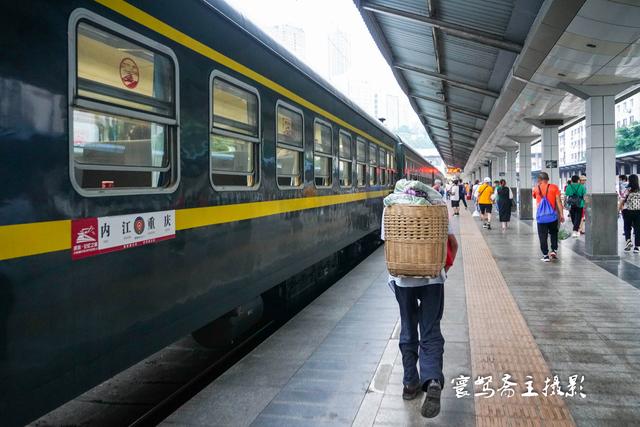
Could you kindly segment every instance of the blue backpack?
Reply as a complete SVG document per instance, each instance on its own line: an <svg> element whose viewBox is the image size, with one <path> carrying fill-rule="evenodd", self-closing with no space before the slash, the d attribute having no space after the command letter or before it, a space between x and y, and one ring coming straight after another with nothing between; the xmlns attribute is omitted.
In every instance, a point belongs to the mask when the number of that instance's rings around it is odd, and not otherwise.
<svg viewBox="0 0 640 427"><path fill-rule="evenodd" d="M550 183L548 185L546 194L543 196L541 201L537 208L536 217L537 223L544 224L550 223L554 222L558 220L557 212L551 205L546 196L547 196ZM541 190L539 185L538 188L539 192L542 196Z"/></svg>

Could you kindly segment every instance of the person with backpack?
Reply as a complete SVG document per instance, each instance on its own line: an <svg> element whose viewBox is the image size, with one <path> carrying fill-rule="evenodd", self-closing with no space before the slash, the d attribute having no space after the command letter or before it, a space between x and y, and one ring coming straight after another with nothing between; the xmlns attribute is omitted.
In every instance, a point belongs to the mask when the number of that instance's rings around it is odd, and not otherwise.
<svg viewBox="0 0 640 427"><path fill-rule="evenodd" d="M491 184L491 180L488 176L484 178L484 183L478 187L477 192L476 198L478 202L480 209L480 215L483 222L483 227L490 230L491 228L492 197L494 190Z"/></svg>
<svg viewBox="0 0 640 427"><path fill-rule="evenodd" d="M577 239L580 235L579 231L582 219L582 212L584 208L584 197L586 193L586 187L580 183L580 176L574 175L571 179L571 183L566 186L565 193L565 204L569 209L569 213L573 226L573 237Z"/></svg>
<svg viewBox="0 0 640 427"><path fill-rule="evenodd" d="M624 226L625 238L626 242L624 250L626 253L631 252L633 246L633 253L640 253L640 187L638 177L635 173L628 177L628 185L618 206L619 211L626 211L626 220ZM632 227L634 234L634 244L631 240L631 231Z"/></svg>
<svg viewBox="0 0 640 427"><path fill-rule="evenodd" d="M467 200L466 202L467 196L467 189L466 191L467 186L461 181L463 180L459 180L459 194L460 200L463 204L466 210L467 208L468 210Z"/></svg>
<svg viewBox="0 0 640 427"><path fill-rule="evenodd" d="M533 195L536 199L537 203L536 217L537 227L541 250L543 254L542 261L547 262L557 258L559 223L564 223L563 207L561 199L561 192L557 185L549 183L549 175L545 172L540 172L538 176L538 185L533 190ZM551 243L551 251L549 251L548 241L550 237Z"/></svg>

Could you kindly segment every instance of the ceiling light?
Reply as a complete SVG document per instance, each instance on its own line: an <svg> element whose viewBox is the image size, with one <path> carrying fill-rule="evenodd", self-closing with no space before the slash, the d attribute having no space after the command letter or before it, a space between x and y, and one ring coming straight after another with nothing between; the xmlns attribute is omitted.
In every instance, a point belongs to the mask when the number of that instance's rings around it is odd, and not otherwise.
<svg viewBox="0 0 640 427"><path fill-rule="evenodd" d="M595 48L596 46L595 44L589 43L585 45L590 48Z"/></svg>
<svg viewBox="0 0 640 427"><path fill-rule="evenodd" d="M564 73L558 73L558 76L562 77L566 77L566 74Z"/></svg>

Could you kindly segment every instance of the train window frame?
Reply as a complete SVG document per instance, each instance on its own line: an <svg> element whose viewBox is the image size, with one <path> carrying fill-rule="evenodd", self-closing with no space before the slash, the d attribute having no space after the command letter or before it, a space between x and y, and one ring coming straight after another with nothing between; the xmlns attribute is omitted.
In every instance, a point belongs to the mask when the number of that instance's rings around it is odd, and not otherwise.
<svg viewBox="0 0 640 427"><path fill-rule="evenodd" d="M76 8L70 15L68 22L68 120L69 178L72 186L77 193L87 198L152 194L169 194L176 191L181 181L180 138L180 69L177 57L171 48L117 23L84 8ZM107 101L78 96L78 28L82 22L91 27L167 57L173 67L173 112L168 116L108 102ZM170 173L170 183L165 187L114 187L90 189L81 187L76 178L77 163L74 152L74 119L76 111L80 111L148 122L151 124L162 125L166 133L165 144L167 148L168 162L167 166L158 167L150 166L95 165L79 167L84 170L92 170Z"/></svg>
<svg viewBox="0 0 640 427"><path fill-rule="evenodd" d="M380 185L378 175L378 170L380 166L379 163L379 149L378 145L372 142L369 142L367 149L369 153L369 186L376 186ZM372 147L375 151L375 159L371 159L371 151Z"/></svg>
<svg viewBox="0 0 640 427"><path fill-rule="evenodd" d="M356 181L355 183L358 188L363 188L367 187L368 183L368 173L370 169L368 162L368 142L363 138L357 135L356 140ZM364 147L364 161L358 158L359 151L360 153L359 144L362 143ZM363 183L361 186L359 182L359 177L360 167L363 167Z"/></svg>
<svg viewBox="0 0 640 427"><path fill-rule="evenodd" d="M338 135L338 179L339 187L345 189L349 188L353 188L353 179L354 175L353 171L354 155L354 151L353 147L354 139L352 135L344 129L340 129ZM343 161L350 163L350 180L349 185L342 185L340 182L340 166ZM350 153L350 158L342 157L340 150L340 135L344 135L349 139Z"/></svg>
<svg viewBox="0 0 640 427"><path fill-rule="evenodd" d="M280 99L276 100L275 113L275 126L276 170L276 184L279 189L284 190L297 190L305 188L305 122L304 113L302 109L294 105ZM296 146L289 143L279 141L278 136L278 115L280 107L299 115L302 121L301 135L302 143L301 147ZM297 152L299 157L299 164L300 184L296 186L281 185L279 182L279 177L288 177L285 175L279 175L277 166L278 162L278 148L284 149Z"/></svg>
<svg viewBox="0 0 640 427"><path fill-rule="evenodd" d="M389 150L385 147L380 146L378 149L378 160L379 164L380 174L379 184L382 186L388 186L387 179L387 167L388 167L387 163L388 159L387 155Z"/></svg>
<svg viewBox="0 0 640 427"><path fill-rule="evenodd" d="M263 152L262 109L262 102L259 90L254 86L236 78L218 69L213 69L210 74L208 92L209 103L208 136L207 144L209 179L210 184L213 189L220 192L233 191L258 191L262 184L262 178L263 170L262 166ZM214 134L234 138L254 144L254 178L255 182L252 186L232 185L218 185L214 183L213 177L214 171L211 160L211 143L210 139ZM257 100L257 137L215 127L214 126L213 106L214 108L213 85L216 78L255 95ZM248 174L240 173L226 173L226 175L248 176Z"/></svg>
<svg viewBox="0 0 640 427"><path fill-rule="evenodd" d="M335 164L334 149L334 145L333 136L334 136L332 124L329 122L316 117L313 122L313 133L314 137L313 148L313 180L315 188L320 189L324 189L333 188L334 180L334 168ZM330 161L330 170L329 172L330 184L326 186L318 185L316 181L316 177L315 168L316 164L315 160L316 156L328 158ZM330 149L331 153L329 154L317 151L315 141L315 129L316 125L319 125L328 127L330 132L330 141L331 147Z"/></svg>

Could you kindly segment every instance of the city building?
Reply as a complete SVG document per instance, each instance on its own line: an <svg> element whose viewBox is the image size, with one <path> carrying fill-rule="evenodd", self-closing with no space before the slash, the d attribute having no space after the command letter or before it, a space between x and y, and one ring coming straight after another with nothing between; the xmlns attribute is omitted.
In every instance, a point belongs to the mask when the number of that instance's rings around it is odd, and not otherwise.
<svg viewBox="0 0 640 427"><path fill-rule="evenodd" d="M269 28L268 32L273 38L303 61L306 59L306 37L303 29L289 24L281 24Z"/></svg>
<svg viewBox="0 0 640 427"><path fill-rule="evenodd" d="M336 76L346 73L350 66L351 50L351 43L348 34L339 29L328 35L328 49L329 71L329 76L330 80L335 76Z"/></svg>

